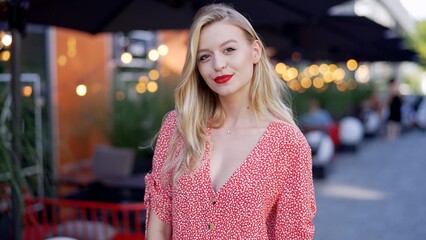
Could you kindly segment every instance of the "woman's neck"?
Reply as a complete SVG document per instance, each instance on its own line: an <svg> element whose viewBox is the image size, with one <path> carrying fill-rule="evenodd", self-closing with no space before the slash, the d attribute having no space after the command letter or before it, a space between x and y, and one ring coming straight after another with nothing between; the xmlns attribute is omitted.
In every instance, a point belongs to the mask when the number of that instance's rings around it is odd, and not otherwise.
<svg viewBox="0 0 426 240"><path fill-rule="evenodd" d="M226 118L223 124L224 127L229 128L240 128L251 127L255 126L257 121L256 116L252 108L251 108L248 100L242 100L240 99L236 101L235 99L232 101L226 101L222 99L221 103L226 115Z"/></svg>

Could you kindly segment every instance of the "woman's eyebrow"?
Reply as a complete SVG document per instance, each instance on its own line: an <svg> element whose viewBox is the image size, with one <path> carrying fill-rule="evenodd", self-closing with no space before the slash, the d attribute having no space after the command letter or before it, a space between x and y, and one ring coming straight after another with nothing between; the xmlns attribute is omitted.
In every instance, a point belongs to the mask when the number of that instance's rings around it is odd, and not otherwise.
<svg viewBox="0 0 426 240"><path fill-rule="evenodd" d="M231 40L228 40L224 42L221 44L220 43L220 47L222 47L227 44L232 42L233 43L237 43L237 41L233 39L229 39ZM207 52L210 50L208 49L200 49L199 48L198 53L203 52Z"/></svg>

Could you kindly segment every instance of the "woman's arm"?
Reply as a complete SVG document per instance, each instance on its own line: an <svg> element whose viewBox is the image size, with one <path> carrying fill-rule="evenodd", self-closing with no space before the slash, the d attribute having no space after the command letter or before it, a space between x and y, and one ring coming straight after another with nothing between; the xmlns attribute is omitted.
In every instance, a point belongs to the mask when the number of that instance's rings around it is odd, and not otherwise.
<svg viewBox="0 0 426 240"><path fill-rule="evenodd" d="M285 166L283 171L285 178L284 188L277 202L277 216L275 224L275 239L298 240L313 240L315 229L313 223L313 219L316 213L315 196L312 175L312 165L311 150L306 140L301 132L295 131L287 135L287 141L283 144L282 149L283 156L286 160L288 164L282 164Z"/></svg>
<svg viewBox="0 0 426 240"><path fill-rule="evenodd" d="M153 168L151 173L146 174L145 179L145 186L146 184L144 201L147 212L146 221L146 227L145 234L147 238L151 240L164 239L171 240L172 230L171 226L172 219L171 212L172 208L171 185L167 184L162 181L162 168L166 159L170 141L176 126L176 113L173 111L168 114L163 123L157 140L153 160Z"/></svg>
<svg viewBox="0 0 426 240"><path fill-rule="evenodd" d="M152 209L149 211L149 215L150 213L147 232L147 240L170 240L171 238L171 227L169 224L165 223L159 219L159 218Z"/></svg>

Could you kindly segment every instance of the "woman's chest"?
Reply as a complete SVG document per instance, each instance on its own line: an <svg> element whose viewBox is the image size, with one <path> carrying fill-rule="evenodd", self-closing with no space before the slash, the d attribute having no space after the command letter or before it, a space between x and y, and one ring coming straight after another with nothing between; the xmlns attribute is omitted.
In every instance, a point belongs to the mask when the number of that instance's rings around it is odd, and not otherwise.
<svg viewBox="0 0 426 240"><path fill-rule="evenodd" d="M270 154L266 151L257 150L251 153L249 157L226 181L217 191L213 190L210 172L210 165L208 161L193 175L184 174L178 182L178 185L172 190L172 199L175 206L191 204L191 206L198 208L212 208L212 201L221 202L215 207L232 208L253 208L253 206L259 207L261 202L267 208L272 207L278 197L284 186L282 166L278 166L279 162L274 155Z"/></svg>

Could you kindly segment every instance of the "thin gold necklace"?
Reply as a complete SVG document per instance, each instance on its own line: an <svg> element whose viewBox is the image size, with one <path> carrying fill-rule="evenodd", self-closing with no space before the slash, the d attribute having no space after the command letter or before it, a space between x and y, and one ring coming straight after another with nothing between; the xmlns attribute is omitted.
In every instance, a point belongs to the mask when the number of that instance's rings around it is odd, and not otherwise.
<svg viewBox="0 0 426 240"><path fill-rule="evenodd" d="M233 130L226 128L225 129L227 134L232 134ZM248 105L246 109L249 110L250 108Z"/></svg>

